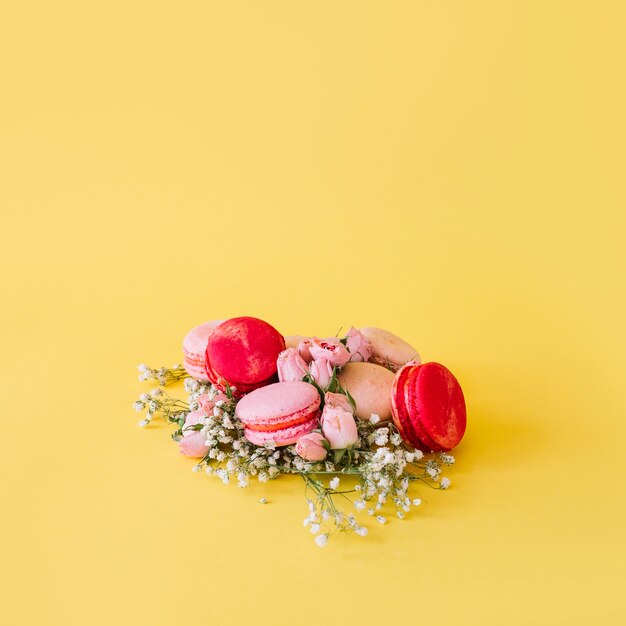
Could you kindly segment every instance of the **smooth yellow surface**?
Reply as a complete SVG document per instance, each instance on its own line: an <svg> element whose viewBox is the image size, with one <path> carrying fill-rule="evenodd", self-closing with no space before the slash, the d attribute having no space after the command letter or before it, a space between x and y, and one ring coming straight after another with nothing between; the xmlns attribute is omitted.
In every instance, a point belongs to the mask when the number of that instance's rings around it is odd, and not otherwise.
<svg viewBox="0 0 626 626"><path fill-rule="evenodd" d="M1 390L2 394L0 622L9 625L349 624L612 625L626 622L625 357L625 24L623 2L414 1L410 2L5 2L0 13ZM193 473L162 427L140 430L130 405L142 390L134 365L176 363L183 334L197 322L243 314L259 315L288 333L334 334L339 326L379 325L407 338L427 359L445 362L463 382L469 409L469 432L458 450L449 493L421 492L427 503L408 520L370 526L369 538L339 537L321 551L301 524L306 512L300 481L286 479L245 491Z"/></svg>

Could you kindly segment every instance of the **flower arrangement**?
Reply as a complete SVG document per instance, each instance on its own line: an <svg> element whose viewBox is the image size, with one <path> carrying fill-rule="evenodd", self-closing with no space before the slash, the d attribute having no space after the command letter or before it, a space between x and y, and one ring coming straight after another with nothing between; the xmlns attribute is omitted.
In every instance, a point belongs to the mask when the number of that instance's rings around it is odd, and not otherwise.
<svg viewBox="0 0 626 626"><path fill-rule="evenodd" d="M400 520L422 501L413 491L416 484L447 490L451 481L442 475L443 468L454 463L449 444L439 429L442 425L429 415L428 394L436 393L435 404L440 407L444 398L445 431L457 424L456 441L465 431L465 406L447 392L435 389L439 383L414 349L394 336L402 350L389 350L389 333L380 329L352 329L342 338L281 337L271 326L254 318L235 318L222 323L208 323L189 332L183 345L186 365L155 369L139 365L139 381L159 384L133 404L136 412L145 412L139 426L147 426L157 418L175 426L172 436L182 455L199 459L192 470L216 476L226 483L237 481L238 487L247 487L252 478L264 483L285 474L297 474L304 481L308 513L304 521L319 547L325 546L330 536L338 532L352 532L365 537L369 529L363 520L369 518L384 525L391 509ZM187 400L172 396L163 389L182 380ZM406 383L408 371L424 388L423 397L413 397L422 387ZM419 401L421 420L412 425L415 401ZM427 443L415 437L418 431ZM266 325L277 334L267 333ZM274 364L262 357L268 355Z"/></svg>

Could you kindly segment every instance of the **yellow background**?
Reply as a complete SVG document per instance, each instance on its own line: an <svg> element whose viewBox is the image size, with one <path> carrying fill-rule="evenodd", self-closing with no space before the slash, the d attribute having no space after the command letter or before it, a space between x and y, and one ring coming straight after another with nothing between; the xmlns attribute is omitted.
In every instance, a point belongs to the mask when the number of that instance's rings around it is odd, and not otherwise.
<svg viewBox="0 0 626 626"><path fill-rule="evenodd" d="M339 624L406 623L566 625L624 623L626 467L624 245L625 45L623 3L598 1L230 2L6 2L0 12L0 204L2 212L1 402L3 418L0 619L10 625ZM142 390L134 365L176 363L183 334L201 321L243 314L263 317L287 333L334 334L339 326L379 325L415 343L425 359L446 363L464 384L469 410L469 431L458 451L449 493L421 492L427 502L406 521L372 526L369 538L339 537L321 551L301 524L306 512L300 481L286 479L245 491L190 472L193 462L179 457L165 427L140 430L131 404Z"/></svg>

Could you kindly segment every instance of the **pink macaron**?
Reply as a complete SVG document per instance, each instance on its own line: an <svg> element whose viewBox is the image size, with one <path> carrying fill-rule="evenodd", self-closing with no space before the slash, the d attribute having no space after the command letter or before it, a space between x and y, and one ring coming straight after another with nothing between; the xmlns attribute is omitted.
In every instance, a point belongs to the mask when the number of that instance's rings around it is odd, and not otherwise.
<svg viewBox="0 0 626 626"><path fill-rule="evenodd" d="M189 375L196 379L208 381L205 364L205 353L209 337L215 328L222 323L222 319L203 323L188 332L183 341L184 366Z"/></svg>
<svg viewBox="0 0 626 626"><path fill-rule="evenodd" d="M278 446L285 446L295 443L301 436L309 433L319 426L320 406L321 399L315 387L308 383L300 381L274 383L257 389L242 398L237 404L236 415L245 426L244 436L255 445L263 445L271 440Z"/></svg>

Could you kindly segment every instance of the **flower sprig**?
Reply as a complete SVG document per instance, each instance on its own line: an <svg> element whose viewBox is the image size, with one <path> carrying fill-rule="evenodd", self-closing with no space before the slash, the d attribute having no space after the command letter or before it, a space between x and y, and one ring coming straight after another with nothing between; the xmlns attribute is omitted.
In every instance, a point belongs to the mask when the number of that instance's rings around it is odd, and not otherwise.
<svg viewBox="0 0 626 626"><path fill-rule="evenodd" d="M194 471L218 476L225 484L235 480L239 487L248 487L252 478L264 483L285 474L299 475L304 481L308 513L303 523L315 536L316 545L324 547L330 536L339 532L351 532L365 537L369 530L362 518L371 518L380 524L386 524L390 506L398 519L402 519L423 501L411 491L418 483L436 489L448 489L450 480L442 476L443 468L455 462L451 454L425 455L421 450L408 448L393 422L382 422L374 413L370 419L357 421L358 439L352 447L336 451L322 461L307 461L298 454L294 445L278 447L271 441L264 446L255 446L244 437L244 426L235 415L237 400L234 389L229 387L223 392L209 384L182 374L178 368L146 369L142 372L152 372L144 380L155 380L162 385L157 371L165 381L184 380L187 401L174 398L158 387L140 397L133 405L138 412L147 411L139 425L146 426L156 418L178 426L172 437L182 445L187 437L199 437L204 455L193 467ZM336 393L344 393L353 405L353 399L338 385L334 371L330 385ZM186 426L187 418L192 412L199 417Z"/></svg>
<svg viewBox="0 0 626 626"><path fill-rule="evenodd" d="M161 386L166 386L184 379L188 378L189 376L183 365L179 364L172 365L171 368L161 367L157 369L151 368L143 363L137 366L139 373L138 378L140 382L156 381Z"/></svg>
<svg viewBox="0 0 626 626"><path fill-rule="evenodd" d="M177 423L182 426L187 415L190 411L190 407L189 403L172 397L159 388L155 388L149 394L145 393L141 394L138 400L133 403L133 407L136 412L140 412L145 411L145 417L139 423L140 426L146 426L154 419L162 419L169 423Z"/></svg>

